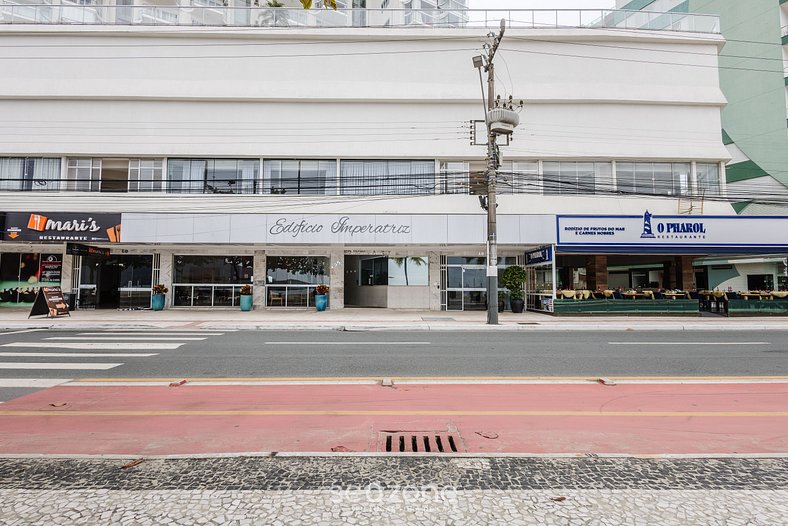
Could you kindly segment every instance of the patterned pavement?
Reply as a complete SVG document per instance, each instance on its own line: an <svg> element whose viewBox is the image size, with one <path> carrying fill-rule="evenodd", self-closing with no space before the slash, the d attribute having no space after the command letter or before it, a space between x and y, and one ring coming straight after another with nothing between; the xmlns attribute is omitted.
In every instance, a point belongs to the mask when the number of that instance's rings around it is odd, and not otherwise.
<svg viewBox="0 0 788 526"><path fill-rule="evenodd" d="M780 526L788 515L788 458L664 458L660 459L591 457L572 458L386 457L285 457L146 460L129 468L120 467L132 460L0 459L0 525L55 524L232 524L236 525L423 524L458 525L462 524L649 525L735 525Z"/></svg>

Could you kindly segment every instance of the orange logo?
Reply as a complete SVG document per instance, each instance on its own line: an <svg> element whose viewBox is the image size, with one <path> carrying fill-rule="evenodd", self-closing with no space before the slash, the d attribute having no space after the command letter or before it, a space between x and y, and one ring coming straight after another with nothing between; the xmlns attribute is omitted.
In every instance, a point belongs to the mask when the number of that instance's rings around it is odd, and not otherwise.
<svg viewBox="0 0 788 526"><path fill-rule="evenodd" d="M18 238L19 234L18 232L10 232L9 234L8 232L8 237L10 237L12 239Z"/></svg>
<svg viewBox="0 0 788 526"><path fill-rule="evenodd" d="M115 243L120 242L120 234L121 226L120 224L113 227L107 228L106 231L110 242Z"/></svg>
<svg viewBox="0 0 788 526"><path fill-rule="evenodd" d="M42 215L35 214L31 214L28 223L27 227L32 230L40 231L44 231L47 221L47 217Z"/></svg>

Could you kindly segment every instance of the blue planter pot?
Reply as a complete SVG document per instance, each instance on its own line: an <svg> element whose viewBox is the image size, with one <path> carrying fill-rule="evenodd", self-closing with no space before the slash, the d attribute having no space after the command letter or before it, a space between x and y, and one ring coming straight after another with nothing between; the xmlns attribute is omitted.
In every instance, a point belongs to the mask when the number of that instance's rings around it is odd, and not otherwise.
<svg viewBox="0 0 788 526"><path fill-rule="evenodd" d="M319 311L325 311L327 306L327 295L315 295L315 302L316 310Z"/></svg>
<svg viewBox="0 0 788 526"><path fill-rule="evenodd" d="M164 309L165 301L165 294L153 294L151 300L151 304L152 310L156 311L160 311Z"/></svg>
<svg viewBox="0 0 788 526"><path fill-rule="evenodd" d="M248 312L246 311L251 311L253 304L253 295L240 295L240 307L241 311Z"/></svg>

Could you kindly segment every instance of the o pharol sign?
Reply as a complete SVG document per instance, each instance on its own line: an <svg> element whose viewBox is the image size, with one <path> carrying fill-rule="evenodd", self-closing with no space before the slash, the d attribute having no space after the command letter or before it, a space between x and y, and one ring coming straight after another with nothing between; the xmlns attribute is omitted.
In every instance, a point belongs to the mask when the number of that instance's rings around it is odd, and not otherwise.
<svg viewBox="0 0 788 526"><path fill-rule="evenodd" d="M575 215L557 216L557 243L564 247L578 246L639 247L743 247L774 247L778 249L788 247L788 217L776 216L701 216L657 215L646 210L641 216L603 216Z"/></svg>

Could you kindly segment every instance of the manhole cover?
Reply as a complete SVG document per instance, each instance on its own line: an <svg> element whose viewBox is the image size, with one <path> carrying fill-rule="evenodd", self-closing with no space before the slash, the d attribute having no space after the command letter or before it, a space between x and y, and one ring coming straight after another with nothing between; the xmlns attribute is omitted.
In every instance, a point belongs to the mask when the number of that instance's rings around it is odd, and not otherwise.
<svg viewBox="0 0 788 526"><path fill-rule="evenodd" d="M450 453L465 452L464 447L458 433L441 431L383 431L379 433L378 451L392 453Z"/></svg>
<svg viewBox="0 0 788 526"><path fill-rule="evenodd" d="M424 321L454 321L456 320L452 317L422 317L423 322Z"/></svg>

